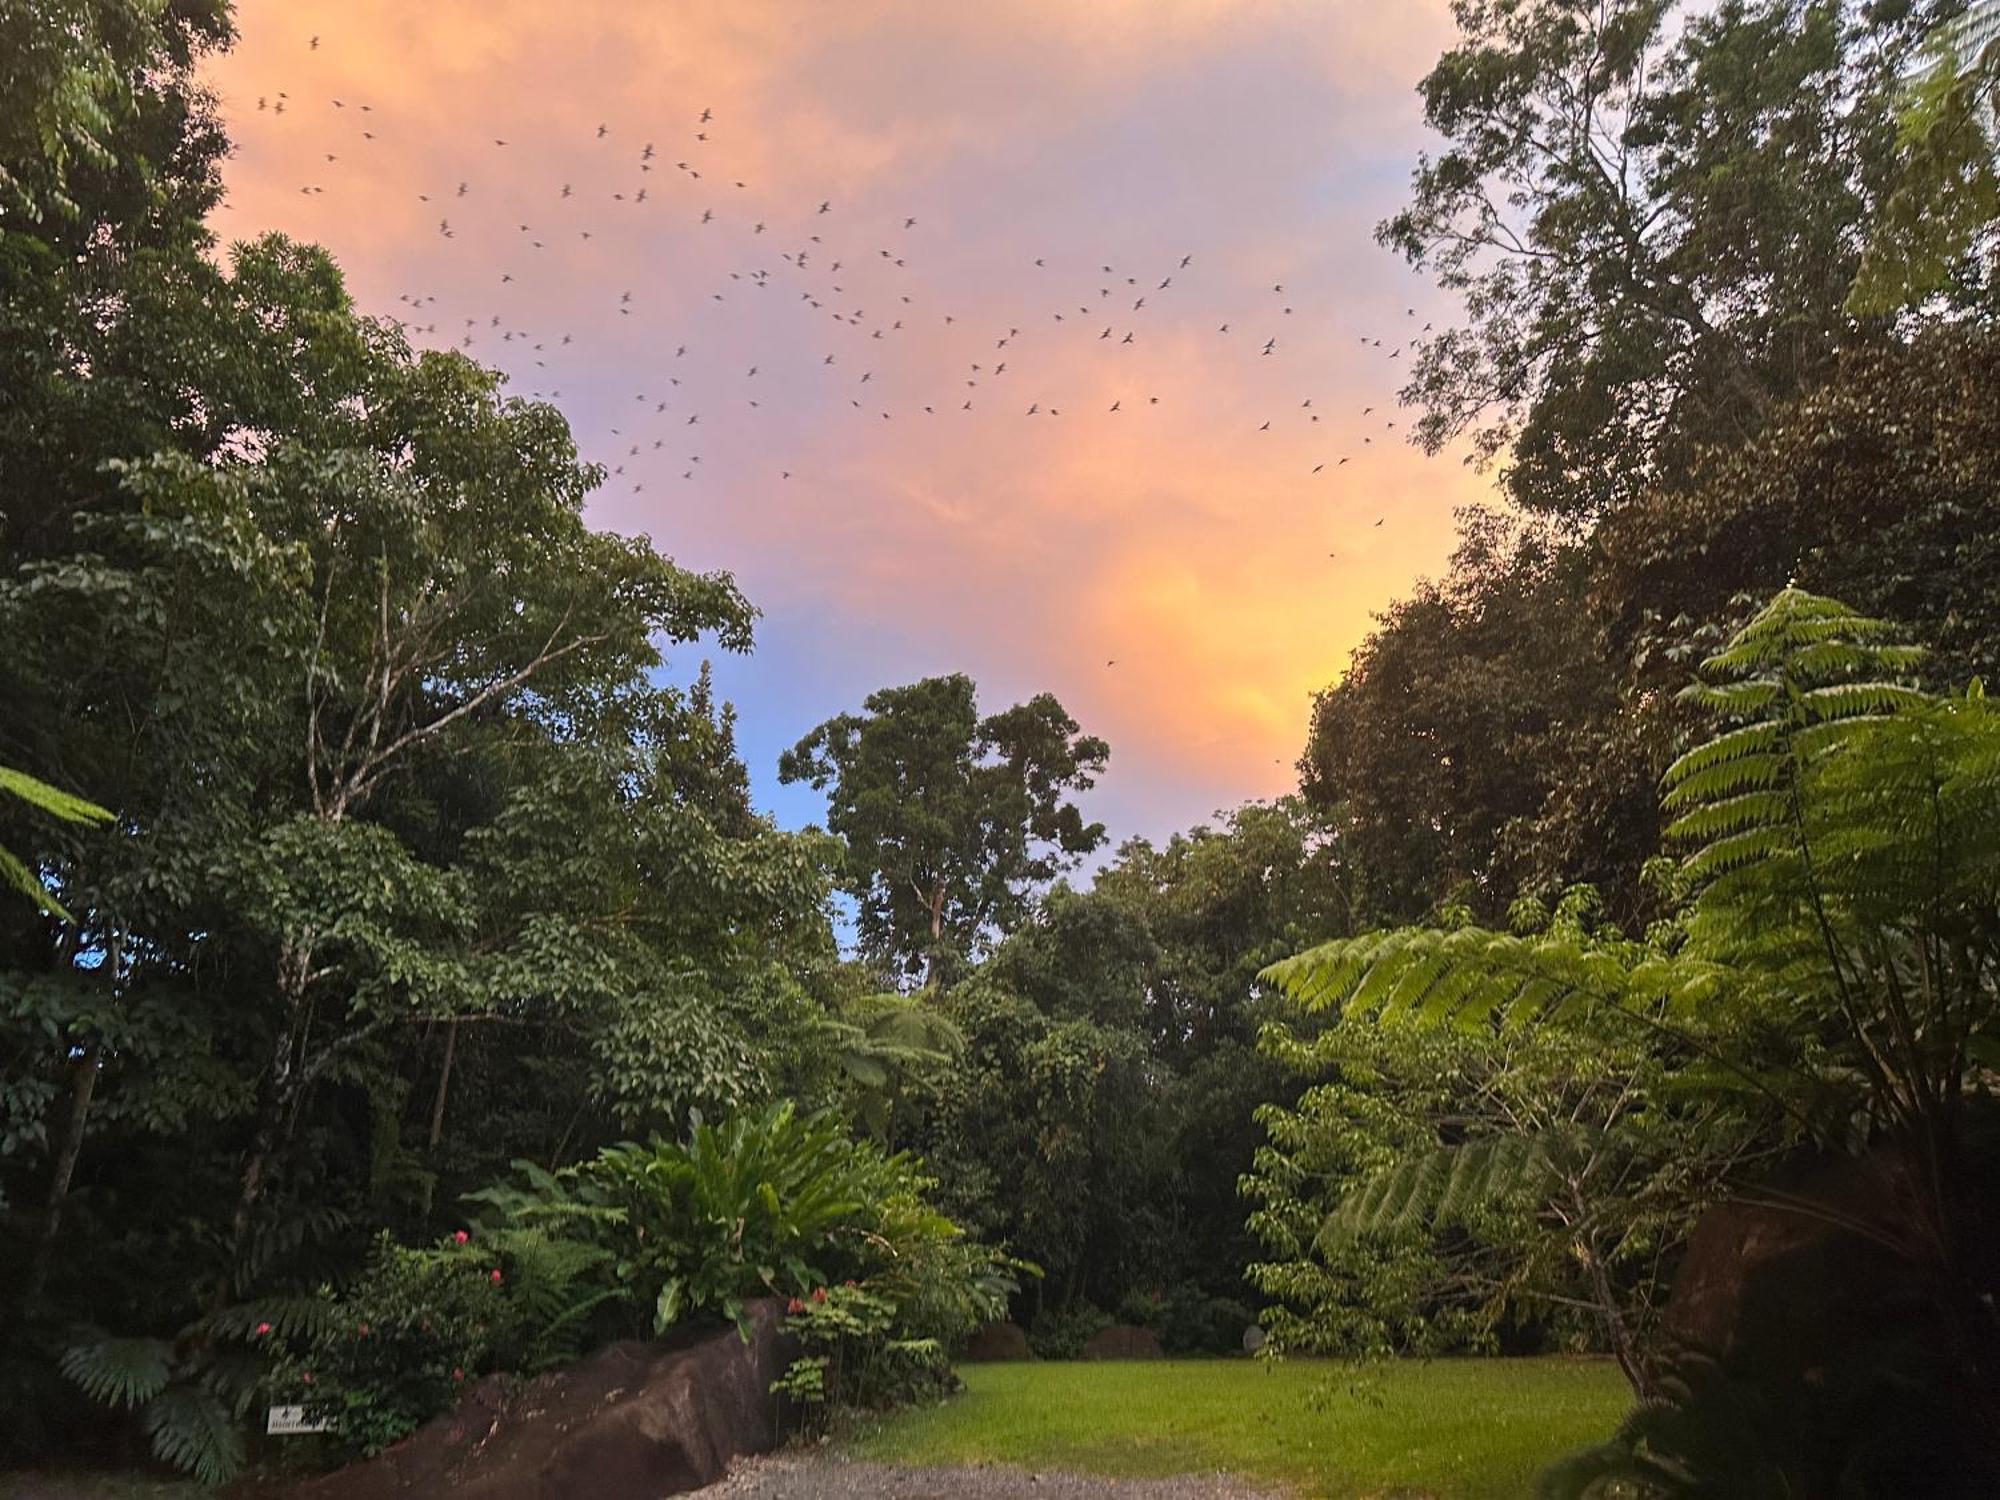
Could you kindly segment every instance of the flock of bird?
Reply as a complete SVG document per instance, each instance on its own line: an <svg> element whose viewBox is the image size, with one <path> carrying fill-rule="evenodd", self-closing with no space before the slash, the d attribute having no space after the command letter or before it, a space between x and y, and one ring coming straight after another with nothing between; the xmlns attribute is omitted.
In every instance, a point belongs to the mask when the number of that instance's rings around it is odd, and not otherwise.
<svg viewBox="0 0 2000 1500"><path fill-rule="evenodd" d="M574 142L576 170L537 187L508 157L520 154L508 137L488 134L491 168L415 193L441 241L484 236L482 261L493 261L496 236L508 240L489 286L455 267L448 289L401 292L397 322L413 340L454 344L504 371L539 400L563 398L550 367L591 355L594 342L626 336L649 293L615 284L590 289L598 322L560 328L531 326L520 291L543 280L536 262L566 262L561 246L582 250L632 233L730 236L718 262L729 269L697 298L675 299L683 332L654 341L658 382L625 393L638 420L611 418L621 451L608 455L608 477L639 495L661 459L686 482L701 478L703 422L736 401L762 412L773 375L757 362L738 362L733 383L726 376L727 334L711 333L717 319L694 320L691 305L703 302L728 324L728 304L757 298L751 317L765 319L770 301L790 299L797 320L787 380L809 376L855 419L932 421L981 410L1037 421L1074 420L1084 414L1047 391L1086 350L1142 348L1163 308L1192 320L1185 298L1202 296L1202 269L1190 253L1148 269L1077 257L1034 256L1032 273L1047 284L1040 305L990 327L948 310L911 269L925 245L922 218L909 212L872 226L854 221L830 198L801 203L785 222L736 211L729 199L750 185L723 167L726 123L706 107L650 140L600 122ZM316 175L345 188L394 137L370 102L315 91L310 99L279 91L254 99L259 116L335 127ZM1254 329L1239 315L1213 322L1213 338L1237 341L1245 358L1283 360L1297 304L1280 281L1261 296ZM1405 339L1356 334L1362 351L1390 366L1430 327L1409 307ZM1095 409L1101 417L1122 417L1161 406L1162 396L1140 383L1145 365L1133 362L1131 392ZM1332 433L1310 394L1253 426L1259 435L1290 424ZM920 370L896 369L901 396L884 396L900 343L927 327ZM1358 448L1396 431L1396 421L1367 404L1343 428L1365 425ZM1361 455L1328 442L1309 474L1330 477ZM781 483L795 475L779 438L758 448ZM302 196L325 195L325 180L299 184ZM502 226L482 199L510 205ZM540 192L546 212L519 213ZM688 358L707 333L706 361ZM358 186L377 195L381 182L366 177Z"/></svg>

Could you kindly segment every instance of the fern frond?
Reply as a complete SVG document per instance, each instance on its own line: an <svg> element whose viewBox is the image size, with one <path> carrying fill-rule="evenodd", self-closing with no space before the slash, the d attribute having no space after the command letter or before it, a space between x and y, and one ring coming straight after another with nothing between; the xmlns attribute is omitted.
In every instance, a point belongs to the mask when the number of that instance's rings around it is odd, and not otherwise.
<svg viewBox="0 0 2000 1500"><path fill-rule="evenodd" d="M1801 695L1801 703L1809 718L1819 722L1836 721L1866 716L1883 716L1901 710L1922 706L1930 701L1920 690L1892 682L1871 680L1839 683L1809 689Z"/></svg>
<svg viewBox="0 0 2000 1500"><path fill-rule="evenodd" d="M63 790L15 769L0 764L0 790L27 802L41 811L61 820L74 823L99 824L111 821L115 816L112 812L84 798Z"/></svg>
<svg viewBox="0 0 2000 1500"><path fill-rule="evenodd" d="M1548 1143L1536 1136L1496 1135L1406 1155L1368 1177L1338 1200L1323 1222L1314 1242L1323 1250L1364 1235L1399 1234L1417 1230L1434 1230L1460 1224L1475 1211L1543 1193L1554 1174L1554 1159Z"/></svg>
<svg viewBox="0 0 2000 1500"><path fill-rule="evenodd" d="M1759 789L1707 800L1683 814L1668 826L1668 836L1682 841L1709 843L1728 835L1751 830L1783 828L1791 819L1792 799L1784 791Z"/></svg>
<svg viewBox="0 0 2000 1500"><path fill-rule="evenodd" d="M65 922L73 922L74 918L48 891L39 878L21 860L0 846L0 884L10 887L26 897L43 911Z"/></svg>
<svg viewBox="0 0 2000 1500"><path fill-rule="evenodd" d="M322 1337L331 1332L338 1318L338 1306L325 1298L309 1296L265 1297L231 1305L207 1320L207 1331L221 1339L241 1339L253 1337L258 1326L267 1325L275 1336L282 1339L310 1339Z"/></svg>
<svg viewBox="0 0 2000 1500"><path fill-rule="evenodd" d="M1686 752L1668 767L1663 780L1671 789L1694 774L1747 757L1766 755L1779 750L1784 726L1772 721L1760 721L1725 732Z"/></svg>
<svg viewBox="0 0 2000 1500"><path fill-rule="evenodd" d="M1621 1004L1630 994L1626 959L1576 933L1558 932L1525 938L1476 927L1447 932L1410 928L1334 941L1268 967L1262 974L1305 1010L1337 1009L1344 1015L1408 1022L1419 1027L1517 1025L1531 1019L1552 1018L1572 1005Z"/></svg>

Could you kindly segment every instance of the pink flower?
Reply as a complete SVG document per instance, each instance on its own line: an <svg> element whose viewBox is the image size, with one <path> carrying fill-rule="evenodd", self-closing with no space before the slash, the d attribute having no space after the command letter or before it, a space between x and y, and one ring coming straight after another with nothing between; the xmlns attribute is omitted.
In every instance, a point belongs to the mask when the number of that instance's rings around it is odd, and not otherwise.
<svg viewBox="0 0 2000 1500"><path fill-rule="evenodd" d="M823 1287L819 1287L814 1289L812 1296L814 1302L819 1303L824 1303L827 1299L827 1290Z"/></svg>
<svg viewBox="0 0 2000 1500"><path fill-rule="evenodd" d="M363 1337L367 1336L370 1330L369 1323L363 1322L358 1325L357 1334Z"/></svg>
<svg viewBox="0 0 2000 1500"><path fill-rule="evenodd" d="M313 1383L313 1374L309 1371L304 1371L301 1376L303 1383L309 1385Z"/></svg>
<svg viewBox="0 0 2000 1500"><path fill-rule="evenodd" d="M456 1243L461 1245L466 1244L469 1240L469 1234L466 1230L460 1229L454 1233L453 1238Z"/></svg>
<svg viewBox="0 0 2000 1500"><path fill-rule="evenodd" d="M789 1300L787 1310L788 1314L797 1315L805 1310L805 1305L798 1297L794 1297Z"/></svg>
<svg viewBox="0 0 2000 1500"><path fill-rule="evenodd" d="M498 1268L493 1268L490 1273L490 1281L495 1284L501 1283L502 1278L502 1271Z"/></svg>
<svg viewBox="0 0 2000 1500"><path fill-rule="evenodd" d="M272 1330L272 1325L268 1322L261 1322L256 1325L255 1331L255 1335L261 1337L269 1334Z"/></svg>
<svg viewBox="0 0 2000 1500"><path fill-rule="evenodd" d="M460 1381L465 1377L462 1368L455 1367L452 1372L452 1379L455 1381Z"/></svg>

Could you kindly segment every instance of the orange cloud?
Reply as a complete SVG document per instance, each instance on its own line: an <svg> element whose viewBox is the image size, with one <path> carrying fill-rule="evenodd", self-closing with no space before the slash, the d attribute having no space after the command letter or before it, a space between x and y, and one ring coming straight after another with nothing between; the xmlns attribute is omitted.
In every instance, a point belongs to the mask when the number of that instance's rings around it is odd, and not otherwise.
<svg viewBox="0 0 2000 1500"><path fill-rule="evenodd" d="M1393 398L1411 332L1448 311L1372 242L1371 225L1395 206L1420 137L1412 85L1449 34L1443 0L1405 7L1198 0L1027 0L996 6L939 6L927 0L711 0L671 7L520 0L302 2L243 12L241 45L214 72L236 141L226 235L276 228L329 245L363 304L508 371L515 390L555 398L610 478L592 504L599 523L648 532L688 563L732 568L772 615L757 673L798 689L742 705L749 739L783 744L835 707L815 696L963 666L1000 694L1051 688L1115 749L1101 802L1129 827L1158 831L1290 783L1310 691L1339 672L1376 611L1449 553L1452 508L1489 490L1485 479L1403 448Z"/></svg>

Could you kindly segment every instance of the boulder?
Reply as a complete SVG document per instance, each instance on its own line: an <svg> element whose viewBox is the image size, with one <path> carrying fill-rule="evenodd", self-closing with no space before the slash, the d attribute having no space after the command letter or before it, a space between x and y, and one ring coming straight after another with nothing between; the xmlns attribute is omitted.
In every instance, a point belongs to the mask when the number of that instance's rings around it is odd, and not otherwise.
<svg viewBox="0 0 2000 1500"><path fill-rule="evenodd" d="M1083 1347L1082 1358L1089 1360L1135 1360L1164 1358L1164 1352L1158 1338L1148 1329L1131 1325L1114 1325L1092 1336Z"/></svg>
<svg viewBox="0 0 2000 1500"><path fill-rule="evenodd" d="M1985 1495L2000 1493L2000 1391L1991 1375L1993 1343L1983 1314L2000 1290L1995 1241L1986 1234L1968 1235L1964 1278L1956 1281L1914 1228L1921 1224L1918 1159L1894 1145L1879 1145L1865 1155L1798 1162L1762 1190L1708 1209L1694 1229L1675 1277L1659 1343L1670 1369L1692 1392L1688 1412L1708 1440L1731 1430L1752 1433L1765 1459L1785 1475L1789 1493L1802 1496ZM1990 1133L1980 1130L1972 1141L1969 1202L1993 1201L2000 1190L2000 1158Z"/></svg>
<svg viewBox="0 0 2000 1500"><path fill-rule="evenodd" d="M591 1500L647 1500L694 1490L720 1479L732 1458L773 1448L780 1436L781 1412L770 1388L794 1357L791 1342L781 1331L782 1308L769 1299L750 1305L748 1340L731 1327L663 1344L624 1342L611 1345L573 1366L521 1383L495 1376L479 1383L450 1411L375 1458L295 1487L293 1500L397 1500L448 1495L458 1500L549 1500L586 1495Z"/></svg>
<svg viewBox="0 0 2000 1500"><path fill-rule="evenodd" d="M975 1332L968 1341L960 1356L961 1361L971 1363L1029 1360L1032 1355L1025 1331L1016 1323L1001 1321L987 1324Z"/></svg>

